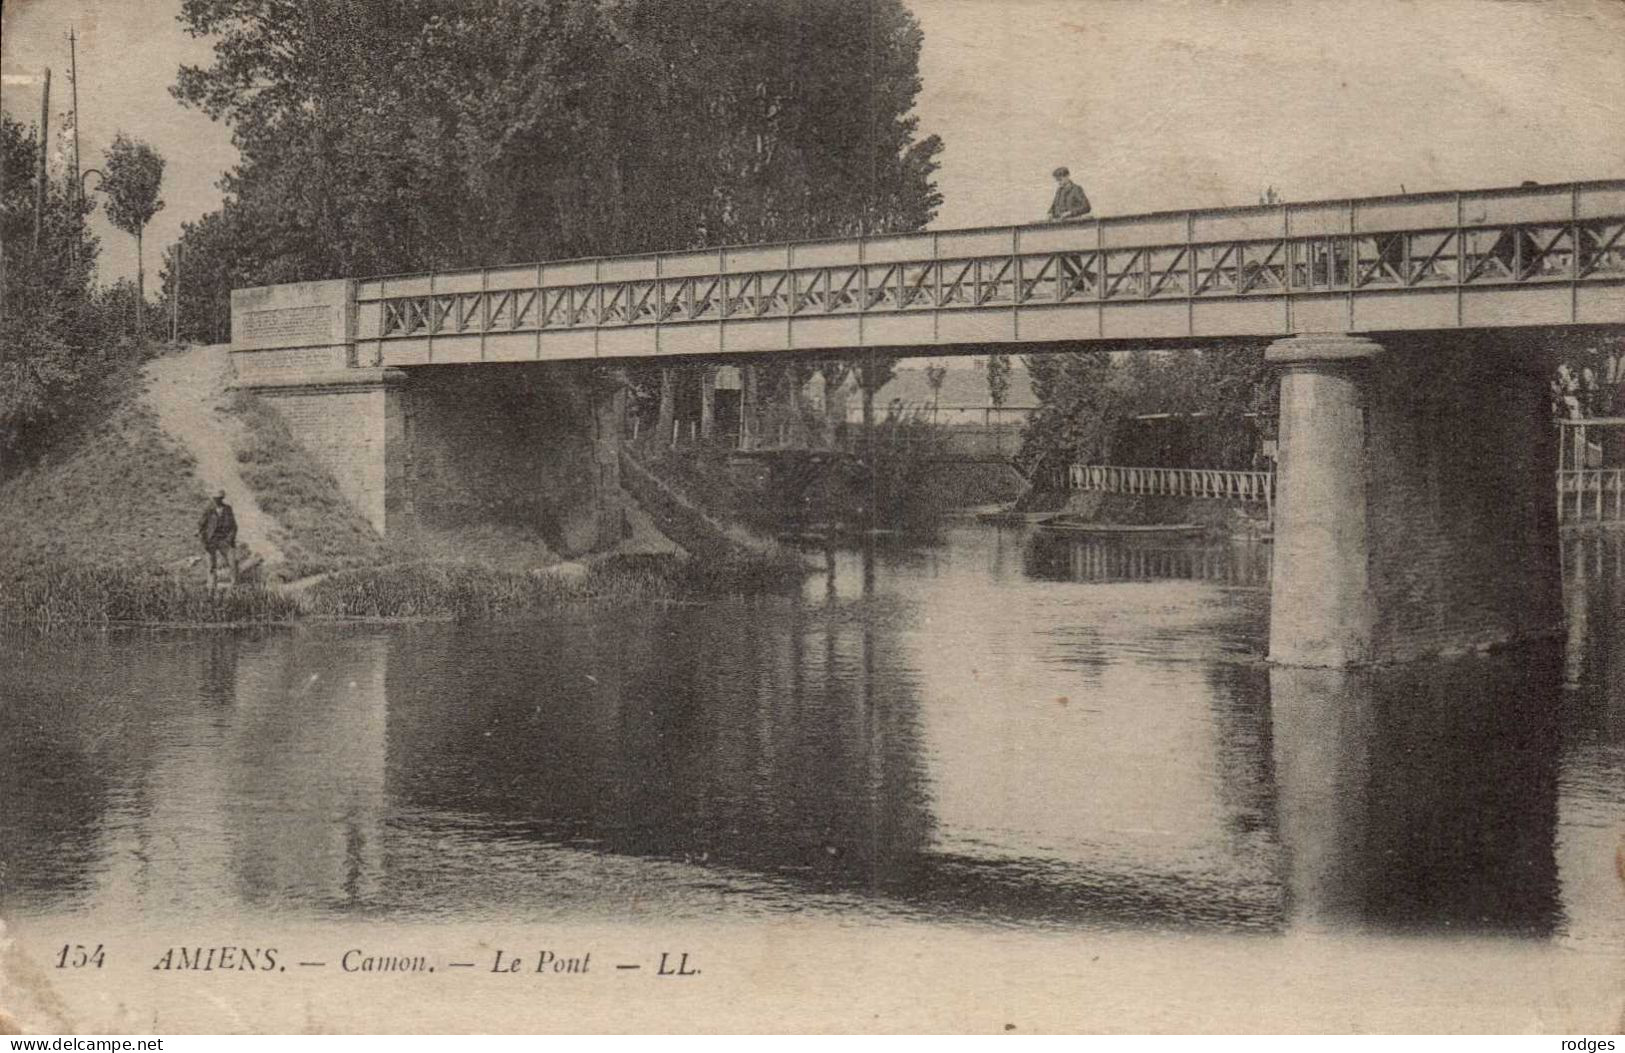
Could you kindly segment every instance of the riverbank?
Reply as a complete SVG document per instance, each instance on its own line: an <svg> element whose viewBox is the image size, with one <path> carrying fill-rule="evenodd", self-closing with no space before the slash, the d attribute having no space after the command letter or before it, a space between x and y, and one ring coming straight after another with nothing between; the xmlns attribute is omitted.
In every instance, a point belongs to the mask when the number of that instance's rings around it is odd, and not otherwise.
<svg viewBox="0 0 1625 1053"><path fill-rule="evenodd" d="M1213 537L1258 536L1268 532L1269 522L1266 509L1260 505L1200 498L1082 492L1050 491L1030 494L1010 509L1009 514L1030 521L1037 517L1062 516L1077 523L1134 527L1190 525Z"/></svg>
<svg viewBox="0 0 1625 1053"><path fill-rule="evenodd" d="M717 562L672 555L611 556L586 564L563 564L549 569L520 572L475 564L408 564L348 571L332 575L313 585L301 600L304 614L317 617L386 619L436 617L466 620L536 614L571 604L587 602L633 605L652 602L697 601L735 593L775 591L795 587L812 569L789 550L756 556L741 554Z"/></svg>
<svg viewBox="0 0 1625 1053"><path fill-rule="evenodd" d="M170 568L198 558L197 523L211 493L224 489L235 510L243 559L258 559L265 580L291 580L323 572L391 562L404 558L399 546L384 542L344 500L335 482L292 437L285 424L255 399L228 391L230 371L224 347L214 346L155 351L143 361L126 363L105 379L96 411L86 413L31 462L9 464L0 479L0 564L58 568Z"/></svg>
<svg viewBox="0 0 1625 1053"><path fill-rule="evenodd" d="M221 627L274 624L321 619L431 619L466 620L534 615L582 603L625 605L709 599L737 593L782 591L796 587L811 568L789 549L757 555L740 555L716 562L666 554L610 556L590 563L520 571L474 563L415 562L351 569L330 574L304 587L275 584L249 584L216 588L164 568L53 563L28 567L0 567L0 628L44 633L134 625Z"/></svg>
<svg viewBox="0 0 1625 1053"><path fill-rule="evenodd" d="M461 619L533 614L573 603L635 603L701 599L722 593L778 589L798 580L804 569L796 555L727 521L706 521L685 554L633 499L627 502L620 544L577 563L564 563L535 526L516 522L423 523L403 538L381 538L344 498L333 476L299 443L284 420L259 398L231 390L227 349L218 345L157 351L107 377L98 411L87 414L30 464L8 464L0 482L0 627L48 632L127 625L237 626L283 623L312 618ZM237 513L243 585L219 589L209 587L195 534L198 515L217 490L225 490ZM705 548L699 543L727 535L735 544Z"/></svg>

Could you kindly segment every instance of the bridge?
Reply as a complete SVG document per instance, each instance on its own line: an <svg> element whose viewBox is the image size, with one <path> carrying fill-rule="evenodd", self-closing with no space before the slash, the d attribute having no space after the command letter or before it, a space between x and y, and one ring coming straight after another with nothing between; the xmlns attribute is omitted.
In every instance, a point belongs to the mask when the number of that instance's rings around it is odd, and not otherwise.
<svg viewBox="0 0 1625 1053"><path fill-rule="evenodd" d="M740 247L369 279L355 284L355 352L365 365L402 366L461 362L715 355L748 352L918 347L942 351L993 344L1075 344L1078 340L1165 343L1324 331L1343 332L1618 323L1625 308L1625 181L1126 216L1092 221Z"/></svg>
<svg viewBox="0 0 1625 1053"><path fill-rule="evenodd" d="M1239 339L1271 342L1267 358L1282 369L1270 657L1284 664L1354 666L1493 647L1556 632L1560 623L1556 519L1550 490L1556 459L1545 399L1552 332L1625 325L1625 179L1135 215L1074 222L758 245L266 287L233 292L233 357L240 385L268 396L379 530L405 529L443 493L520 484L536 516L557 516L571 494L591 492L596 512L566 515L558 530L580 548L601 532L616 483L617 396L571 365L726 361L750 365L781 355L966 354L1192 346Z"/></svg>

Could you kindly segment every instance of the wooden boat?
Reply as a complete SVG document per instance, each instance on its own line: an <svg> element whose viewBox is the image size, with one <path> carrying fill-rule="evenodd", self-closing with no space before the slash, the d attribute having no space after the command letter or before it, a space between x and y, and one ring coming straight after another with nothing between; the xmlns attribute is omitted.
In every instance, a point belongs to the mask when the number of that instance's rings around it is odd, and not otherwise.
<svg viewBox="0 0 1625 1053"><path fill-rule="evenodd" d="M1081 521L1064 516L1053 516L1036 523L1037 527L1044 530L1079 534L1133 536L1195 536L1205 533L1206 528L1196 524L1118 524Z"/></svg>
<svg viewBox="0 0 1625 1053"><path fill-rule="evenodd" d="M1039 524L1056 516L1055 511L1039 512L1020 512L1005 510L979 512L974 515L977 521L986 523L1007 524Z"/></svg>

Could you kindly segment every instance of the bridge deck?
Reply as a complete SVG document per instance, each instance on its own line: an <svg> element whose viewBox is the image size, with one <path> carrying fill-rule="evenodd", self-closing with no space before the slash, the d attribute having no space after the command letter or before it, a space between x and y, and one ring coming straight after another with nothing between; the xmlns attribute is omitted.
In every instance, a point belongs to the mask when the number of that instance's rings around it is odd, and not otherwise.
<svg viewBox="0 0 1625 1053"><path fill-rule="evenodd" d="M1363 331L1625 323L1625 180L1125 216L1089 221L737 247L367 279L356 283L355 339L357 364L386 365L824 350L876 347L975 349L980 345L1192 339L1318 331Z"/></svg>

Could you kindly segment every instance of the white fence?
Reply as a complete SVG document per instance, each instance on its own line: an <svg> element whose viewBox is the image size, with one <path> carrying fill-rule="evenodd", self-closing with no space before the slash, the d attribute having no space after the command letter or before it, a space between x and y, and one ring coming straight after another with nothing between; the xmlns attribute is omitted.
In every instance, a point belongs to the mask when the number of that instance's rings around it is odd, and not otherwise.
<svg viewBox="0 0 1625 1053"><path fill-rule="evenodd" d="M1067 476L1070 490L1126 494L1221 499L1262 503L1272 511L1275 485L1273 472L1259 472L1090 465L1072 465ZM1563 468L1557 474L1558 520L1563 523L1625 523L1625 468Z"/></svg>
<svg viewBox="0 0 1625 1053"><path fill-rule="evenodd" d="M1625 418L1561 418L1557 421L1559 445L1559 469L1557 475L1557 500L1558 518L1561 523L1625 523L1625 468L1603 466L1605 460L1602 439L1614 429L1625 427Z"/></svg>
<svg viewBox="0 0 1625 1053"><path fill-rule="evenodd" d="M1625 468L1564 468L1558 472L1558 519L1564 523L1592 522L1601 523L1625 521Z"/></svg>
<svg viewBox="0 0 1625 1053"><path fill-rule="evenodd" d="M1275 473L1266 471L1226 471L1220 470L1092 465L1071 465L1069 473L1069 489L1126 494L1218 499L1264 503L1268 508L1273 506Z"/></svg>

